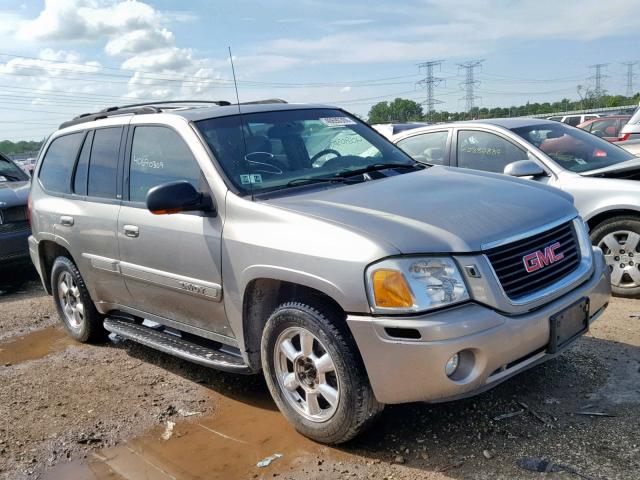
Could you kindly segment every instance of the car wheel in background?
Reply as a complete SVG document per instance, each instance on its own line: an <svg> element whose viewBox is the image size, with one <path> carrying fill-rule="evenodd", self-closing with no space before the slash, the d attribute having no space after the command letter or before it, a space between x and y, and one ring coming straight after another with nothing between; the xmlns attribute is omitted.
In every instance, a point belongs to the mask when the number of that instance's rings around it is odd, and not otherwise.
<svg viewBox="0 0 640 480"><path fill-rule="evenodd" d="M51 275L51 286L57 309L60 317L70 335L76 340L84 343L89 342L98 342L104 340L109 333L103 328L103 317L96 309L78 269L68 257L58 257L54 262Z"/></svg>
<svg viewBox="0 0 640 480"><path fill-rule="evenodd" d="M606 220L593 229L590 235L593 244L600 247L604 252L606 261L611 271L612 290L617 296L630 297L640 296L640 217L624 217L620 216Z"/></svg>
<svg viewBox="0 0 640 480"><path fill-rule="evenodd" d="M353 340L339 317L329 309L317 309L303 303L285 303L276 309L267 322L262 336L261 351L263 369L270 392L280 410L299 432L312 439L322 443L335 444L350 440L370 426L385 407L375 399L363 364Z"/></svg>

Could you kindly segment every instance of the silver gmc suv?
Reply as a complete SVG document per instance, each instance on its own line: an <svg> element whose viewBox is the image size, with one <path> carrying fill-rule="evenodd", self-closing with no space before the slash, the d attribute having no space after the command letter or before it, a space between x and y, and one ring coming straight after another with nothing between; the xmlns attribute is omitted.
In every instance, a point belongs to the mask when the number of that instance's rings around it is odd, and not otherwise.
<svg viewBox="0 0 640 480"><path fill-rule="evenodd" d="M569 195L551 187L501 175L419 164L351 114L333 107L266 101L237 105L221 102L209 106L178 102L116 107L68 121L48 139L38 159L29 200L33 233L29 240L31 257L71 336L82 342L101 341L109 332L200 364L237 373L263 373L277 406L302 434L324 443L345 442L369 426L387 404L419 401L440 402L476 394L558 354L589 329L589 324L606 309L610 293L609 272L601 251L593 246Z"/></svg>

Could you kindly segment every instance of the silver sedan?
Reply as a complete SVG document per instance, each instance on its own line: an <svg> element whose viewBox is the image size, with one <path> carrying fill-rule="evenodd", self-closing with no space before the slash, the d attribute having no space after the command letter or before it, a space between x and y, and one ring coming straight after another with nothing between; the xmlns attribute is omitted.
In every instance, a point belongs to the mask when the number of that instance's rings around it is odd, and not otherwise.
<svg viewBox="0 0 640 480"><path fill-rule="evenodd" d="M589 226L592 242L603 250L611 270L612 290L620 296L640 296L640 181L640 158L617 146L579 129L560 123L546 120L522 119L496 119L433 125L404 132L393 137L392 141L419 162L474 169L509 175L543 183L559 188L573 195L576 207Z"/></svg>

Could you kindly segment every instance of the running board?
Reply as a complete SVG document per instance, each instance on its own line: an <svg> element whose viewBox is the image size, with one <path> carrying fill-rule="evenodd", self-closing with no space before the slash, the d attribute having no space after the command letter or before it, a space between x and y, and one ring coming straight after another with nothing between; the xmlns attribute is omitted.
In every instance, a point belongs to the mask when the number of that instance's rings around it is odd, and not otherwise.
<svg viewBox="0 0 640 480"><path fill-rule="evenodd" d="M217 349L202 346L184 339L176 335L168 333L127 320L107 316L104 321L104 328L110 332L122 337L175 356L204 366L226 371L246 374L253 373L240 356Z"/></svg>

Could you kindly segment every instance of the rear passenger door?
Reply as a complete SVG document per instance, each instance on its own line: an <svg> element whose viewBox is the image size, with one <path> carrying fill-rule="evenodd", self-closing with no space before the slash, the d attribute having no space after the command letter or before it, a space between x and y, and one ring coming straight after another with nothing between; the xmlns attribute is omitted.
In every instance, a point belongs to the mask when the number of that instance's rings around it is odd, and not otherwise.
<svg viewBox="0 0 640 480"><path fill-rule="evenodd" d="M450 129L442 130L416 134L400 140L395 144L407 153L415 160L419 162L440 165L448 165L449 161Z"/></svg>
<svg viewBox="0 0 640 480"><path fill-rule="evenodd" d="M118 243L120 251L120 268L132 297L132 306L140 312L157 316L155 320L182 330L210 337L214 334L230 336L222 303L221 252L222 221L220 217L203 212L187 212L168 215L154 215L146 207L146 194L151 187L177 180L187 180L203 193L211 194L195 157L179 133L170 127L157 125L138 125L131 128L128 141L128 159L125 168L124 199L118 221Z"/></svg>
<svg viewBox="0 0 640 480"><path fill-rule="evenodd" d="M47 192L58 198L50 198L48 203L54 218L54 233L57 241L68 249L77 265L95 302L106 304L117 304L128 301L129 295L118 269L118 254L116 234L117 218L120 206L117 189L118 179L118 169L121 162L121 143L125 127L115 126L75 133L55 139L45 153L39 178Z"/></svg>

